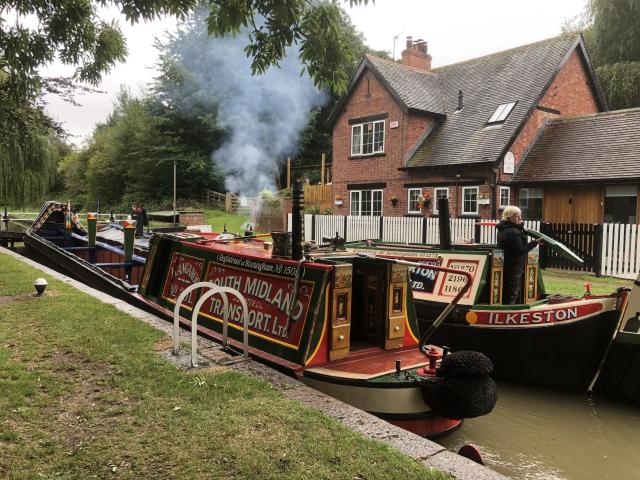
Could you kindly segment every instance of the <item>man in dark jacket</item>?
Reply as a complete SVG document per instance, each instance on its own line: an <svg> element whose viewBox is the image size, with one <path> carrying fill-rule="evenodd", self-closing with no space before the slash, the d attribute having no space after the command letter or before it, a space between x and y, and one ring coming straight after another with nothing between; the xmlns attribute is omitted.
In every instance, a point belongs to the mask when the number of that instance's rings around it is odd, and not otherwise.
<svg viewBox="0 0 640 480"><path fill-rule="evenodd" d="M512 304L521 303L521 299L522 281L526 259L528 252L541 243L540 239L527 242L527 236L524 230L520 208L513 206L507 206L503 212L502 216L502 220L496 227L498 231L497 240L498 247L504 250L503 300L503 304Z"/></svg>

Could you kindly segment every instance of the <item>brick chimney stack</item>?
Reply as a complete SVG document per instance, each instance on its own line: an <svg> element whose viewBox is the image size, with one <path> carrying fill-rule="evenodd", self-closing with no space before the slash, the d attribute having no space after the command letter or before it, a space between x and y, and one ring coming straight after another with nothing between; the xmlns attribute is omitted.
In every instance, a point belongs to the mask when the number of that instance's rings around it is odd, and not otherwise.
<svg viewBox="0 0 640 480"><path fill-rule="evenodd" d="M402 64L410 67L426 71L430 71L432 58L427 51L427 42L421 39L414 41L412 36L406 36L406 49L401 53L402 57Z"/></svg>

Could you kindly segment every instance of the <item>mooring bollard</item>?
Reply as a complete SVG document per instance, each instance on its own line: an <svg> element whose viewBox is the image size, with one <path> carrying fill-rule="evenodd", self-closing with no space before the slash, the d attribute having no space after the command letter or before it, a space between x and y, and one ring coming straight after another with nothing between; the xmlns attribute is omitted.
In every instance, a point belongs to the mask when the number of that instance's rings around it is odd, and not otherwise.
<svg viewBox="0 0 640 480"><path fill-rule="evenodd" d="M136 226L136 220L123 220L124 234L124 250L125 262L132 262L133 258L135 236Z"/></svg>
<svg viewBox="0 0 640 480"><path fill-rule="evenodd" d="M87 212L88 234L88 246L95 247L96 243L97 227L97 213Z"/></svg>

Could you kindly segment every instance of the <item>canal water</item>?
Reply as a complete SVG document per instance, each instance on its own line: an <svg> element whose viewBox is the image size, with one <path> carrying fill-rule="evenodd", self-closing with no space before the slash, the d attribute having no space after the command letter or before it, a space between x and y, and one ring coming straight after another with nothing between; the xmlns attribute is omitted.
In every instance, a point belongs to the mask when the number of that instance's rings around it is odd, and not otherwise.
<svg viewBox="0 0 640 480"><path fill-rule="evenodd" d="M455 451L464 444L471 443L479 448L488 467L514 479L577 480L605 479L628 480L640 479L640 409L600 399L592 399L585 395L534 389L502 383L498 385L498 402L492 413L483 417L466 420L461 429L438 442L449 449Z"/></svg>

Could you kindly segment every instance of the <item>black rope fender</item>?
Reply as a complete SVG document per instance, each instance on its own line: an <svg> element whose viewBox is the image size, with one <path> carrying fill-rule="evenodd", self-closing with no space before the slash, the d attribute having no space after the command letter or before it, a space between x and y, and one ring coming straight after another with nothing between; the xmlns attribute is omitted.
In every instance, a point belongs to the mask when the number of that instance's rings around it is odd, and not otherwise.
<svg viewBox="0 0 640 480"><path fill-rule="evenodd" d="M490 376L493 370L493 365L490 359L480 352L470 351L459 351L445 356L434 377L423 377L418 379L425 402L437 414L450 419L457 419L472 418L491 413L497 401L497 387L494 381Z"/></svg>

